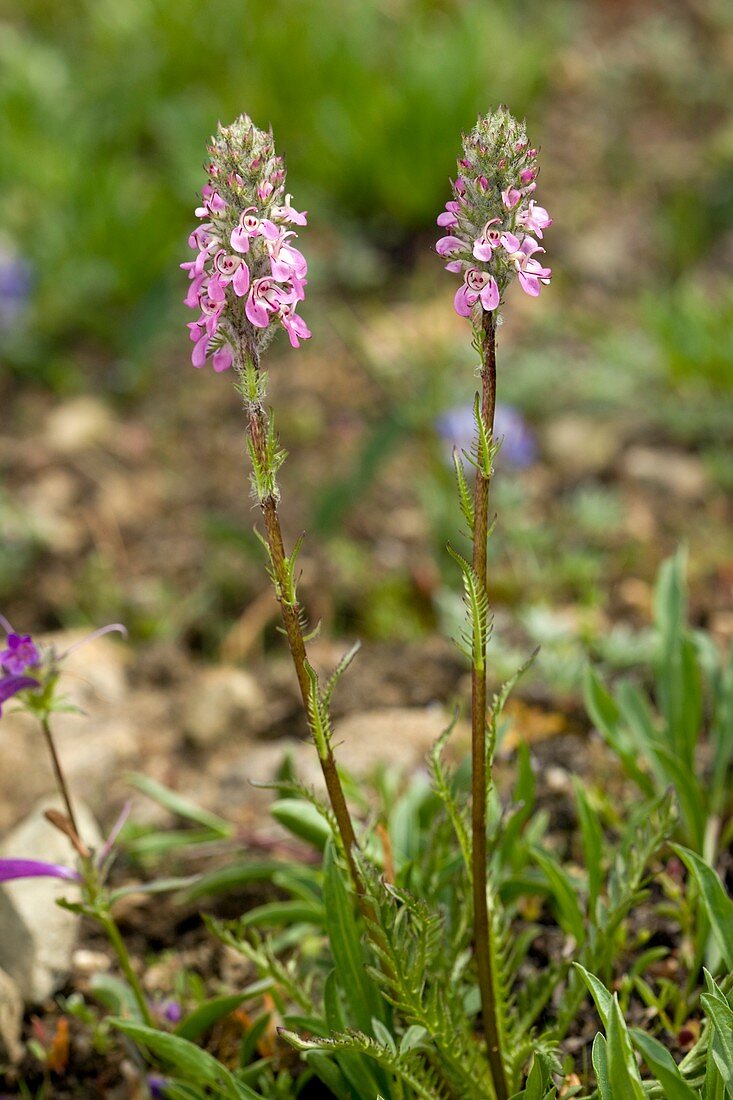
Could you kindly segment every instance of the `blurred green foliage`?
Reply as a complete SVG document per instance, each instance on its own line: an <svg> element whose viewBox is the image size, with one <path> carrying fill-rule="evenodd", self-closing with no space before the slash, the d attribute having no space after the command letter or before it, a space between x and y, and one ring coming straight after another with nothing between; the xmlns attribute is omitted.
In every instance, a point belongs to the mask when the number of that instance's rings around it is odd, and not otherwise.
<svg viewBox="0 0 733 1100"><path fill-rule="evenodd" d="M217 119L226 121L245 110L262 126L271 123L288 161L299 204L311 207L321 225L360 222L381 244L395 248L411 231L431 225L454 165L458 134L489 104L506 98L517 113L530 111L552 68L554 47L567 33L570 2L545 5L534 0L395 0L367 3L332 0L246 0L203 5L195 0L72 0L62 6L27 0L20 15L0 17L0 193L6 230L15 246L32 262L36 283L27 331L6 350L15 364L59 382L74 369L64 356L140 358L155 348L153 337L178 299L177 265L183 254L207 139ZM129 387L124 362L117 367L116 386Z"/></svg>

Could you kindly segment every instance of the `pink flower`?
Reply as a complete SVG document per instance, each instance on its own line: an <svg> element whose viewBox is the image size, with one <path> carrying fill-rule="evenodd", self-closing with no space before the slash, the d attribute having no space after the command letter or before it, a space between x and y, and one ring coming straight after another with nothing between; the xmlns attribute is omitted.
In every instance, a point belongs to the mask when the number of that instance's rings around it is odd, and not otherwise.
<svg viewBox="0 0 733 1100"><path fill-rule="evenodd" d="M268 325L272 314L278 313L283 303L288 303L294 295L278 285L271 277L262 277L253 282L248 296L245 309L247 318L256 327L263 328Z"/></svg>
<svg viewBox="0 0 733 1100"><path fill-rule="evenodd" d="M237 226L232 232L230 240L231 246L236 252L245 253L249 251L251 238L262 236L269 240L274 239L278 234L277 226L268 219L261 219L257 216L255 207L249 207L242 213Z"/></svg>
<svg viewBox="0 0 733 1100"><path fill-rule="evenodd" d="M490 261L494 251L499 245L500 237L500 233L497 229L492 227L500 224L501 219L497 218L493 218L488 221L480 237L474 242L473 251L474 257L485 262Z"/></svg>
<svg viewBox="0 0 733 1100"><path fill-rule="evenodd" d="M522 183L526 185L530 183L534 180L536 173L536 169L532 168L526 168L520 172L520 179Z"/></svg>
<svg viewBox="0 0 733 1100"><path fill-rule="evenodd" d="M522 193L517 188L511 187L501 193L502 200L506 208L510 210L514 208L520 201L522 197Z"/></svg>
<svg viewBox="0 0 733 1100"><path fill-rule="evenodd" d="M501 236L501 243L509 255L509 259L514 264L521 287L528 295L536 297L540 294L541 284L549 284L552 269L542 267L538 260L533 259L534 253L546 251L531 238L527 237L520 243L517 237L510 233L506 233Z"/></svg>
<svg viewBox="0 0 733 1100"><path fill-rule="evenodd" d="M445 256L457 251L465 250L467 246L463 240L455 236L449 235L440 238L436 243L436 252L441 256Z"/></svg>
<svg viewBox="0 0 733 1100"><path fill-rule="evenodd" d="M474 305L480 300L483 308L487 311L492 311L499 305L500 297L498 286L494 277L474 267L467 270L464 277L464 282L456 293L454 300L454 307L459 316L468 317Z"/></svg>
<svg viewBox="0 0 733 1100"><path fill-rule="evenodd" d="M460 205L456 200L451 200L446 203L446 210L440 214L437 219L437 223L440 227L447 228L452 228L458 224L458 220L457 216L460 211Z"/></svg>
<svg viewBox="0 0 733 1100"><path fill-rule="evenodd" d="M284 205L278 206L273 206L272 211L273 218L278 221L282 221L303 226L307 225L307 212L299 212L292 207L291 202L291 195L287 193Z"/></svg>
<svg viewBox="0 0 733 1100"><path fill-rule="evenodd" d="M291 245L287 243L288 239L295 236L293 232L281 231L276 238L267 240L267 247L271 260L271 268L273 277L280 281L288 281L294 276L300 281L304 280L307 273L307 263L302 253Z"/></svg>
<svg viewBox="0 0 733 1100"><path fill-rule="evenodd" d="M541 240L543 237L543 230L552 225L552 219L544 208L536 204L534 200L530 200L528 209L522 210L517 216L517 224L521 225L529 232L535 233Z"/></svg>
<svg viewBox="0 0 733 1100"><path fill-rule="evenodd" d="M283 304L280 310L280 318L284 327L288 334L291 346L295 348L299 347L301 339L308 339L312 335L304 320L295 312L295 305Z"/></svg>

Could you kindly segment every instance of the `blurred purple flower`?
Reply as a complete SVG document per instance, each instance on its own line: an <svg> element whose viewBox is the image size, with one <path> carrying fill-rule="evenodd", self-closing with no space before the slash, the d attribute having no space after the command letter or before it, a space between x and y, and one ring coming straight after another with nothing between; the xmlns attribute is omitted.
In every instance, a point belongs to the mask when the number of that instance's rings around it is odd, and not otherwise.
<svg viewBox="0 0 733 1100"><path fill-rule="evenodd" d="M498 403L495 410L494 438L502 443L496 462L505 461L516 469L524 469L533 463L537 455L537 445L534 435L519 411L512 406ZM447 445L447 454L450 459L454 448L470 453L475 435L475 426L473 410L469 404L451 408L438 416L435 423L438 434Z"/></svg>
<svg viewBox="0 0 733 1100"><path fill-rule="evenodd" d="M40 654L30 635L21 636L11 632L7 638L7 646L5 650L0 652L0 664L9 674L20 675L28 669L40 663Z"/></svg>
<svg viewBox="0 0 733 1100"><path fill-rule="evenodd" d="M81 875L73 868L63 865L59 865L35 860L11 858L0 859L0 882L5 882L17 879L39 877L49 877L75 881L81 881Z"/></svg>
<svg viewBox="0 0 733 1100"><path fill-rule="evenodd" d="M0 246L0 331L8 331L21 316L27 304L32 282L31 270L28 264L15 253L6 247Z"/></svg>
<svg viewBox="0 0 733 1100"><path fill-rule="evenodd" d="M166 1093L165 1090L168 1083L166 1078L157 1074L150 1074L147 1079L147 1083L151 1100L165 1100Z"/></svg>
<svg viewBox="0 0 733 1100"><path fill-rule="evenodd" d="M33 687L38 687L39 683L36 679L26 676L11 675L0 677L0 717L2 714L2 707L5 702L20 692Z"/></svg>

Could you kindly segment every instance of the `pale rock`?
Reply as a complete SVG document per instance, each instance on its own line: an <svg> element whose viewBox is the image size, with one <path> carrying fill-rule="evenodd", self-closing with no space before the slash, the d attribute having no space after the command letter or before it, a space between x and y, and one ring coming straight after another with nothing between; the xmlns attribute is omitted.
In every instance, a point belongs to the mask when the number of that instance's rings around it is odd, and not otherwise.
<svg viewBox="0 0 733 1100"><path fill-rule="evenodd" d="M182 720L185 734L196 745L203 748L215 744L229 735L247 736L260 731L267 720L267 709L265 697L255 677L242 669L224 666L204 669L198 673L184 698Z"/></svg>
<svg viewBox="0 0 733 1100"><path fill-rule="evenodd" d="M652 448L641 446L635 446L628 449L623 458L623 469L630 478L659 486L686 500L697 500L704 496L707 486L707 478L702 462L694 456L666 448Z"/></svg>
<svg viewBox="0 0 733 1100"><path fill-rule="evenodd" d="M78 891L74 883L50 878L15 880L0 887L0 966L13 978L26 1002L37 1003L46 999L64 983L70 971L79 921L78 916L58 906L56 900L65 896L75 900ZM64 811L59 799L47 799L36 805L27 818L6 837L0 846L0 856L33 859L74 866L76 857L68 839L44 818L44 811L51 808ZM83 840L90 848L97 849L103 844L99 828L88 808L78 802L75 807Z"/></svg>
<svg viewBox="0 0 733 1100"><path fill-rule="evenodd" d="M550 422L543 433L543 447L550 460L565 473L576 476L600 473L610 466L618 450L619 440L616 432L611 426L602 424L594 419L569 414L558 417Z"/></svg>
<svg viewBox="0 0 733 1100"><path fill-rule="evenodd" d="M370 776L378 766L384 765L408 773L424 767L426 755L451 721L441 706L432 705L425 707L389 707L349 714L334 724L334 751L339 767L356 776ZM308 783L321 783L320 767L314 745L307 743L299 745L294 755L297 775ZM449 753L458 754L468 746L468 733L465 723L459 722L449 742Z"/></svg>
<svg viewBox="0 0 733 1100"><path fill-rule="evenodd" d="M113 425L113 419L107 406L97 399L88 395L72 399L55 408L48 417L44 437L46 444L59 455L72 455L106 441L110 435Z"/></svg>
<svg viewBox="0 0 733 1100"><path fill-rule="evenodd" d="M9 974L0 968L0 1064L6 1059L12 1064L20 1061L23 1054L23 1048L21 1040L23 1013L23 999L17 984Z"/></svg>

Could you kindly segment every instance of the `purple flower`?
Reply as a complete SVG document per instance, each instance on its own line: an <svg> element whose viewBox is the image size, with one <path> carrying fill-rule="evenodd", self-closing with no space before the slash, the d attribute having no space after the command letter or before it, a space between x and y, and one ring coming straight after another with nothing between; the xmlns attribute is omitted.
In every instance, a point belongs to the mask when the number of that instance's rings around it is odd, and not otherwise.
<svg viewBox="0 0 733 1100"><path fill-rule="evenodd" d="M49 877L73 881L81 881L81 875L73 868L63 865L54 864L46 862L27 859L0 858L0 882L5 882L20 879L38 877Z"/></svg>
<svg viewBox="0 0 733 1100"><path fill-rule="evenodd" d="M7 636L6 648L0 652L0 717L2 713L2 704L13 696L30 688L42 688L58 676L60 663L78 647L100 636L113 631L126 635L126 629L120 624L110 624L95 631L71 646L63 654L56 654L52 648L36 646L30 635L18 635L6 618L0 613L0 625L5 629ZM24 674L30 670L37 674L32 678Z"/></svg>
<svg viewBox="0 0 733 1100"><path fill-rule="evenodd" d="M7 646L5 650L0 652L0 665L4 667L7 672L18 675L40 663L40 654L30 635L21 636L11 632L7 638Z"/></svg>
<svg viewBox="0 0 733 1100"><path fill-rule="evenodd" d="M0 331L9 331L13 325L22 315L27 303L31 287L31 269L18 255L4 248L0 248Z"/></svg>
<svg viewBox="0 0 733 1100"><path fill-rule="evenodd" d="M2 716L2 705L15 695L27 689L39 686L39 681L33 678L26 676L19 676L11 674L6 676L0 677L0 716Z"/></svg>
<svg viewBox="0 0 733 1100"><path fill-rule="evenodd" d="M524 292L535 298L551 279L551 269L541 265L535 254L542 250L533 235L540 239L552 221L547 211L529 198L537 186L536 148L529 148L524 125L517 122L504 107L479 120L471 133L464 136L462 155L458 162L460 173L453 185L453 196L437 219L438 225L450 232L437 241L436 252L449 260L445 269L463 275L464 283L454 297L454 308L461 317L475 317L478 308L489 313L499 307L506 285L516 276Z"/></svg>
<svg viewBox="0 0 733 1100"><path fill-rule="evenodd" d="M202 202L195 214L204 220L189 236L189 245L197 251L194 259L181 265L188 273L190 284L184 304L199 311L199 318L188 325L193 346L191 363L198 368L210 360L215 371L225 371L234 364L234 348L242 340L256 350L263 348L278 326L286 331L293 347L311 336L309 328L296 313L297 303L305 298L307 260L292 243L297 234L286 226L307 224L307 215L293 208L290 195L284 195L285 171L283 159L275 153L272 135L258 129L245 114L227 128L220 125L210 147L209 180L202 190Z"/></svg>
<svg viewBox="0 0 733 1100"><path fill-rule="evenodd" d="M497 459L499 463L503 460L517 469L524 469L533 463L537 454L537 447L534 435L517 409L511 406L498 403L495 410L494 437L502 443ZM436 419L436 428L439 435L447 445L447 459L450 460L454 448L470 453L475 434L475 426L473 410L470 405L462 405L447 410Z"/></svg>
<svg viewBox="0 0 733 1100"><path fill-rule="evenodd" d="M168 1081L165 1077L157 1074L150 1074L147 1079L147 1083L151 1100L165 1100L166 1092Z"/></svg>

